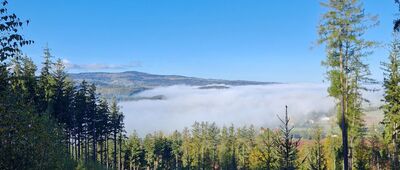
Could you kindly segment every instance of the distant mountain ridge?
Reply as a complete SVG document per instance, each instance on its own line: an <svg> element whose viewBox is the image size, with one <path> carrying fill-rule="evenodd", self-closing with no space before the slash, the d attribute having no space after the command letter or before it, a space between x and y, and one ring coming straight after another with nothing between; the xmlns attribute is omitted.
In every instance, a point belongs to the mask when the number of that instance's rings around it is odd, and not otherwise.
<svg viewBox="0 0 400 170"><path fill-rule="evenodd" d="M71 73L70 76L75 82L79 82L84 80L88 82L93 83L97 85L99 91L106 97L116 96L120 100L135 100L135 94L140 92L158 87L162 87L176 85L202 86L219 85L235 86L254 85L259 85L276 84L276 82L261 82L255 81L233 80L211 79L200 78L183 76L177 75L159 75L146 73L135 71L128 71L124 72L113 73L105 72L93 72L75 73ZM203 89L210 89L208 88L200 88Z"/></svg>

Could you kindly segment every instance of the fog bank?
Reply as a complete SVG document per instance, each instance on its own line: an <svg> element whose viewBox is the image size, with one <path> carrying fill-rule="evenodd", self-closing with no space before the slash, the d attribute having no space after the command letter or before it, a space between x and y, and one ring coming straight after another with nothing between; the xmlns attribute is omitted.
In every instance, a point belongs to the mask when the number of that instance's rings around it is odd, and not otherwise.
<svg viewBox="0 0 400 170"><path fill-rule="evenodd" d="M196 121L206 121L215 122L220 126L233 124L236 126L240 126L253 124L257 126L274 127L278 124L277 114L282 115L284 112L284 106L288 105L289 109L289 113L293 121L305 121L307 115L312 113L325 114L333 109L334 105L333 99L329 97L326 91L327 86L319 84L275 84L273 85L236 86L225 89L199 89L198 87L181 85L177 86L162 87L140 93L139 96L144 97L149 97L159 95L165 96L164 100L145 100L122 102L120 104L125 115L125 124L127 132L130 133L135 130L141 135L159 130L170 132L176 129L180 130L191 125ZM379 93L365 95L373 102L378 102Z"/></svg>

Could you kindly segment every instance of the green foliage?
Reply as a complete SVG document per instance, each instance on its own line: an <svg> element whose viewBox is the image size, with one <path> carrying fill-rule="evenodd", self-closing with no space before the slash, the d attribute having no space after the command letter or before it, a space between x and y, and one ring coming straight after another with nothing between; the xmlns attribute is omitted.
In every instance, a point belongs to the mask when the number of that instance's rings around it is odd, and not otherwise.
<svg viewBox="0 0 400 170"><path fill-rule="evenodd" d="M354 156L355 143L363 136L363 124L361 104L365 101L360 92L368 89L363 85L375 82L369 78L370 74L368 64L365 63L366 58L372 54L371 48L375 47L378 43L364 39L366 31L371 27L377 25L377 17L368 15L364 13L363 4L357 0L345 0L341 1L333 0L328 0L328 2L321 4L329 10L322 16L318 31L319 35L318 44L325 44L326 52L326 59L322 64L327 67L327 77L330 82L330 86L328 89L329 95L335 98L338 103L338 123L342 129L344 168L348 170L348 155L352 160ZM350 154L348 154L348 143L350 139Z"/></svg>
<svg viewBox="0 0 400 170"><path fill-rule="evenodd" d="M312 145L309 149L309 151L307 159L308 169L313 170L326 170L327 168L324 151L323 149L322 140L322 129L318 127L314 129L313 136L313 140L314 140Z"/></svg>
<svg viewBox="0 0 400 170"><path fill-rule="evenodd" d="M135 131L133 134L131 134L128 140L125 153L126 156L125 161L126 165L124 166L129 168L127 169L131 169L131 168L135 169L144 168L145 164L146 166L145 157L145 150L144 150L142 141L136 133Z"/></svg>
<svg viewBox="0 0 400 170"><path fill-rule="evenodd" d="M392 166L395 167L399 166L399 160L398 156L399 150L399 130L400 126L398 122L400 121L400 85L399 87L400 82L400 78L399 69L400 63L399 59L400 55L400 43L398 38L398 34L394 34L394 39L391 45L391 51L389 57L389 62L382 64L384 68L385 74L384 82L383 86L385 91L384 96L384 100L385 104L382 107L384 114L384 119L382 122L384 126L384 131L383 136L386 144L391 146L393 148L391 152L392 152L393 156L392 161Z"/></svg>
<svg viewBox="0 0 400 170"><path fill-rule="evenodd" d="M39 108L38 112L41 113L54 114L54 108L52 108L53 104L54 101L52 99L54 94L54 90L55 82L54 78L51 74L51 70L54 64L51 60L53 56L50 54L50 50L47 46L44 50L44 61L41 70L38 82L38 86L39 104Z"/></svg>
<svg viewBox="0 0 400 170"><path fill-rule="evenodd" d="M0 37L0 42L1 46L0 51L0 64L2 65L5 63L2 63L8 59L14 58L20 55L21 52L20 47L34 43L32 42L34 41L25 39L19 32L22 28L23 25L28 25L29 21L20 19L17 15L8 11L7 7L8 1L6 0L2 0L0 3L0 32L2 33Z"/></svg>
<svg viewBox="0 0 400 170"><path fill-rule="evenodd" d="M274 140L277 136L277 134L276 134L269 129L266 129L262 128L260 134L256 137L257 143L256 148L254 148L250 158L252 158L250 162L251 168L256 169L265 169L269 170L278 168L278 160L279 158L277 152L277 148L275 144L275 140Z"/></svg>
<svg viewBox="0 0 400 170"><path fill-rule="evenodd" d="M298 163L296 162L298 157L298 152L297 148L299 145L300 139L294 139L293 135L291 132L293 128L289 124L290 120L288 116L287 105L286 107L285 114L285 118L283 119L279 117L278 117L282 124L281 125L277 135L275 139L275 143L277 148L278 159L279 165L279 169L286 170L290 170L297 169L298 167Z"/></svg>
<svg viewBox="0 0 400 170"><path fill-rule="evenodd" d="M371 169L370 161L369 160L371 157L370 149L367 146L364 139L362 139L356 143L354 151L354 161L353 165L355 169L364 170Z"/></svg>

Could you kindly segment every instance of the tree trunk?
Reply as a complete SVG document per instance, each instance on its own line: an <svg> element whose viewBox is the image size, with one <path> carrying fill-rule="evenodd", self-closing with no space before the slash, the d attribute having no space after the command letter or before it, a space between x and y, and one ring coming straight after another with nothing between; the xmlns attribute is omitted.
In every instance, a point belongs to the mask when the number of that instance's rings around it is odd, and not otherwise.
<svg viewBox="0 0 400 170"><path fill-rule="evenodd" d="M77 162L78 158L78 146L76 142L76 136L74 139L74 148L75 152L74 150L75 154L74 152L75 156L75 159Z"/></svg>
<svg viewBox="0 0 400 170"><path fill-rule="evenodd" d="M397 125L395 122L394 127L394 138L393 142L394 148L393 163L393 166L394 170L395 170L399 169L398 158L399 160L398 153L399 155L398 151L397 138L398 138L397 131Z"/></svg>
<svg viewBox="0 0 400 170"><path fill-rule="evenodd" d="M108 134L106 134L105 137L105 153L104 151L106 164L107 170L109 167L109 160L108 149L109 151L108 142Z"/></svg>
<svg viewBox="0 0 400 170"><path fill-rule="evenodd" d="M96 144L97 140L95 127L96 127L95 123L94 122L93 129L93 137L92 141L93 139L92 143L93 151L92 150L93 154L92 152L93 156L93 161L96 162L97 156L97 149Z"/></svg>
<svg viewBox="0 0 400 170"><path fill-rule="evenodd" d="M117 133L115 129L113 135L114 139L113 137L114 146L113 165L115 167L112 167L116 169L117 165L116 167L117 163L117 155L116 157L117 151Z"/></svg>
<svg viewBox="0 0 400 170"><path fill-rule="evenodd" d="M122 166L122 136L120 135L122 135L120 132L119 137L119 169L122 170L123 169Z"/></svg>
<svg viewBox="0 0 400 170"><path fill-rule="evenodd" d="M72 154L71 150L69 149L71 149L70 145L70 143L71 145L69 132L70 131L66 130L66 143L67 147L66 145L67 148L66 148L68 152L66 153L69 154L70 157Z"/></svg>
<svg viewBox="0 0 400 170"><path fill-rule="evenodd" d="M78 140L78 149L77 147L78 151L78 157L77 157L79 161L81 157L81 144L80 135L78 132L78 138L77 136Z"/></svg>
<svg viewBox="0 0 400 170"><path fill-rule="evenodd" d="M100 164L103 165L103 154L104 150L103 145L103 141L101 138L99 143L100 147Z"/></svg>
<svg viewBox="0 0 400 170"><path fill-rule="evenodd" d="M345 85L347 84L346 82L344 69L343 62L344 61L342 48L343 48L341 43L340 46L340 53L339 51L340 57L339 55L340 63L340 73L341 91L341 114L342 118L341 123L342 135L343 155L344 162L343 167L344 165L344 170L348 170L349 169L348 154L348 139L346 122L345 115L345 101L346 89Z"/></svg>
<svg viewBox="0 0 400 170"><path fill-rule="evenodd" d="M84 160L86 164L88 160L88 146L89 144L87 134L85 134L85 138L84 143L85 147L84 148L84 155L85 153L84 158L86 160Z"/></svg>

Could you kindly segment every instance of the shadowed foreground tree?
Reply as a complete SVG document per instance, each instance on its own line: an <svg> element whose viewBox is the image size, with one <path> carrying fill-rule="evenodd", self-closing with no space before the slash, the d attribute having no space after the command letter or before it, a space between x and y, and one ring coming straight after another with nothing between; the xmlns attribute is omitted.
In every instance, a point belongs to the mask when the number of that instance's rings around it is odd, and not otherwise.
<svg viewBox="0 0 400 170"><path fill-rule="evenodd" d="M47 117L38 116L35 104L35 94L36 84L34 81L36 78L34 74L36 68L28 57L22 57L20 47L33 43L33 41L27 40L19 33L23 25L27 25L28 21L23 21L15 14L7 10L8 1L2 1L0 4L0 102L0 169L67 169L66 161L68 158L64 149L61 143L61 130L52 120Z"/></svg>

